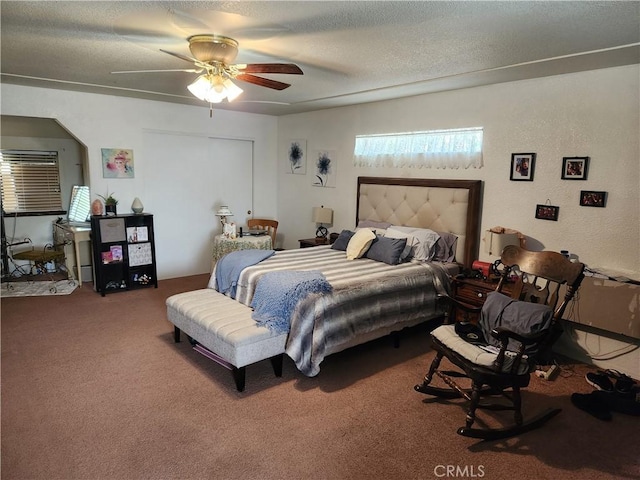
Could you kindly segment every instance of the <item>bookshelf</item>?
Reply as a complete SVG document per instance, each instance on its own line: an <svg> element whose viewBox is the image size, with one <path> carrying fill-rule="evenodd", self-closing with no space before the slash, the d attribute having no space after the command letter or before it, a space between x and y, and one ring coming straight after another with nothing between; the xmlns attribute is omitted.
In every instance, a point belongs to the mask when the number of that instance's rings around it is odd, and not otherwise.
<svg viewBox="0 0 640 480"><path fill-rule="evenodd" d="M131 290L153 286L157 288L158 284L157 280L153 220L153 214L130 214L111 216L91 216L91 231L94 265L94 287L103 296L108 293Z"/></svg>

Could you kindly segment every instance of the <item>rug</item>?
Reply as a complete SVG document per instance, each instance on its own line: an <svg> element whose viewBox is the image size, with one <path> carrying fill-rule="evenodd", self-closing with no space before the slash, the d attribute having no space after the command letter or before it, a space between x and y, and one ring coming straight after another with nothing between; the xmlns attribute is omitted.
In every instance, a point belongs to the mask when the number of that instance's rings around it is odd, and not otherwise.
<svg viewBox="0 0 640 480"><path fill-rule="evenodd" d="M4 298L11 297L40 296L55 295L67 295L73 292L77 288L77 284L74 280L65 280L55 281L34 281L12 282L4 282L1 284L0 297Z"/></svg>

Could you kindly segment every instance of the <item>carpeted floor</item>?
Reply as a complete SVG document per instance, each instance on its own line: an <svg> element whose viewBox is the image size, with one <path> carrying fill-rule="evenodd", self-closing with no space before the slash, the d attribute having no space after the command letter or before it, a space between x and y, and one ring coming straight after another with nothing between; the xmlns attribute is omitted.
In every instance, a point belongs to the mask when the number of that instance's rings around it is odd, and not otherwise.
<svg viewBox="0 0 640 480"><path fill-rule="evenodd" d="M106 479L298 480L483 478L488 479L640 479L640 456L638 448L639 417L614 414L612 421L604 422L571 405L570 394L592 392L583 376L594 367L564 363L560 376L551 382L534 377L523 395L525 416L548 406L559 406L564 410L542 428L505 441L481 442L456 435L456 429L464 423L465 409L460 401L441 401L414 392L432 357L425 326L403 332L398 350L387 337L331 356L323 362L319 376L309 379L296 370L292 360L285 359L283 378L275 378L268 360L248 367L246 392L237 392L230 372L194 352L187 341L175 344L163 301L171 294L206 287L207 275L161 281L159 287L100 296L87 283L68 296L2 298L2 479ZM504 412L482 412L487 422L495 422Z"/></svg>

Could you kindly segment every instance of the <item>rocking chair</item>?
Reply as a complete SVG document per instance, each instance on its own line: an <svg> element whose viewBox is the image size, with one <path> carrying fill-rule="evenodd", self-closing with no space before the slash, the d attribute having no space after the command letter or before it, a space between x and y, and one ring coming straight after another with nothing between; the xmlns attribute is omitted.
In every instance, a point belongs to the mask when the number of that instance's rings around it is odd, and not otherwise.
<svg viewBox="0 0 640 480"><path fill-rule="evenodd" d="M549 409L528 420L523 422L520 389L528 386L531 374L542 357L562 333L560 322L565 309L576 293L583 278L584 264L571 262L558 252L531 252L516 246L508 246L502 251L500 279L495 292L489 293L483 307L473 307L445 295L439 297L463 312L479 314L477 326L471 322L450 322L451 315L447 316L445 324L431 331L431 342L437 353L422 383L413 387L418 392L448 399L463 397L469 402L465 425L456 431L460 435L487 440L506 438L537 428L559 413L560 409ZM514 411L514 424L503 428L473 428L477 409ZM442 371L439 366L444 356L462 371ZM506 398L508 402L482 403L481 397L494 397L499 395ZM471 388L463 388L456 382L455 377L465 377L471 380ZM508 281L514 281L511 297L500 293ZM431 385L435 374L450 388L441 388ZM563 291L565 297L559 302Z"/></svg>

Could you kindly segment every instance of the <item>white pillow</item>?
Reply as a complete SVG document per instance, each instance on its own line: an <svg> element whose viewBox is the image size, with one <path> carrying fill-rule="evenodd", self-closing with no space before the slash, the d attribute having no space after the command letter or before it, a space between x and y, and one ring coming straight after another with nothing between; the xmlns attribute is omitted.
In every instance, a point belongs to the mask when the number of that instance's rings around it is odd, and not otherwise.
<svg viewBox="0 0 640 480"><path fill-rule="evenodd" d="M411 240L411 252L414 259L420 261L428 261L432 260L435 253L435 246L440 237L440 235L433 230L414 227L394 226L388 228L385 236L389 237L393 235L398 235L403 234L411 236L416 240ZM395 237L394 238L404 238L406 237ZM409 239L407 239L407 243L409 244Z"/></svg>
<svg viewBox="0 0 640 480"><path fill-rule="evenodd" d="M349 241L346 251L346 258L349 260L360 258L364 255L369 248L371 244L376 237L375 233L370 228L362 228L356 231Z"/></svg>

